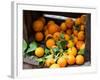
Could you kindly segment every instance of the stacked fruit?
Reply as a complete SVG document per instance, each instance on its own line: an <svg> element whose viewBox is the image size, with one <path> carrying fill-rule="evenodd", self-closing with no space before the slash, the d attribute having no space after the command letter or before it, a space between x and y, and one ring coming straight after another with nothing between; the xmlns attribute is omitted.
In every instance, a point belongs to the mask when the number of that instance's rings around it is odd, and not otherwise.
<svg viewBox="0 0 100 80"><path fill-rule="evenodd" d="M86 19L86 15L83 15L79 17L74 20L71 18L67 18L65 21L61 22L61 25L56 24L55 21L51 20L47 22L45 19L46 18L41 17L35 21L33 23L33 27L32 25L34 32L35 30L35 42L39 44L37 48L35 49L34 54L37 58L36 60L40 63L40 66L42 63L43 67L56 68L63 67L67 67L68 65L72 65L76 64L79 65L84 64L85 60L84 54L85 50L85 33ZM42 42L43 42L45 43L41 45Z"/></svg>

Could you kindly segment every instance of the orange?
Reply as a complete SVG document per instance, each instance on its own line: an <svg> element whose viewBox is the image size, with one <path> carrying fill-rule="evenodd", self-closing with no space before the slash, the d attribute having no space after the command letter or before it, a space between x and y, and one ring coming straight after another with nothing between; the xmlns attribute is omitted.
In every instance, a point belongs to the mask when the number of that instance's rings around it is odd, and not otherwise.
<svg viewBox="0 0 100 80"><path fill-rule="evenodd" d="M37 32L38 31L42 31L44 24L41 20L37 20L33 22L33 30Z"/></svg>
<svg viewBox="0 0 100 80"><path fill-rule="evenodd" d="M45 30L44 34L45 34L46 37L49 33L48 30Z"/></svg>
<svg viewBox="0 0 100 80"><path fill-rule="evenodd" d="M48 25L54 24L56 23L52 20L50 20L51 21L48 21L47 25L50 26Z"/></svg>
<svg viewBox="0 0 100 80"><path fill-rule="evenodd" d="M87 16L85 15L83 15L79 18L81 18L81 24L86 24L87 18Z"/></svg>
<svg viewBox="0 0 100 80"><path fill-rule="evenodd" d="M44 36L43 37L43 33L39 32L38 31L35 35L36 42L37 41L42 41Z"/></svg>
<svg viewBox="0 0 100 80"><path fill-rule="evenodd" d="M57 41L60 39L60 32L55 32L53 35L54 40Z"/></svg>
<svg viewBox="0 0 100 80"><path fill-rule="evenodd" d="M35 54L37 57L42 57L44 54L44 48L40 47L38 47L37 49L36 47Z"/></svg>
<svg viewBox="0 0 100 80"><path fill-rule="evenodd" d="M65 31L67 28L65 23L63 23L65 22L61 23L60 27L62 31Z"/></svg>
<svg viewBox="0 0 100 80"><path fill-rule="evenodd" d="M76 48L79 49L81 48L84 43L83 41L78 41L76 44Z"/></svg>
<svg viewBox="0 0 100 80"><path fill-rule="evenodd" d="M72 34L72 30L71 29L67 29L66 32L69 36Z"/></svg>
<svg viewBox="0 0 100 80"><path fill-rule="evenodd" d="M52 68L60 68L60 66L59 65L55 63L56 64L53 64L49 67Z"/></svg>
<svg viewBox="0 0 100 80"><path fill-rule="evenodd" d="M43 31L46 31L47 30L47 26L44 26L43 29Z"/></svg>
<svg viewBox="0 0 100 80"><path fill-rule="evenodd" d="M67 65L67 61L65 57L60 57L57 62L57 65L58 63L60 67L65 67Z"/></svg>
<svg viewBox="0 0 100 80"><path fill-rule="evenodd" d="M85 38L85 36L84 31L80 31L78 34L78 40L84 40Z"/></svg>
<svg viewBox="0 0 100 80"><path fill-rule="evenodd" d="M40 17L39 20L40 20L45 24L46 21L44 17Z"/></svg>
<svg viewBox="0 0 100 80"><path fill-rule="evenodd" d="M69 40L67 46L69 48L73 47L74 45L75 44L71 41L73 40Z"/></svg>
<svg viewBox="0 0 100 80"><path fill-rule="evenodd" d="M77 49L74 47L70 48L68 48L68 52L67 53L72 55L75 56L76 56L77 53Z"/></svg>
<svg viewBox="0 0 100 80"><path fill-rule="evenodd" d="M53 48L51 47L55 45L55 43L54 39L49 39L46 41L46 46L49 48Z"/></svg>
<svg viewBox="0 0 100 80"><path fill-rule="evenodd" d="M85 25L81 25L80 28L80 30L84 31L85 29Z"/></svg>
<svg viewBox="0 0 100 80"><path fill-rule="evenodd" d="M85 61L83 56L81 55L77 55L76 58L76 64L80 65L84 63L84 61Z"/></svg>
<svg viewBox="0 0 100 80"><path fill-rule="evenodd" d="M50 34L48 34L47 36L46 34L45 40L52 38L54 37Z"/></svg>
<svg viewBox="0 0 100 80"><path fill-rule="evenodd" d="M70 38L71 37L67 34L65 34L64 37L67 42Z"/></svg>
<svg viewBox="0 0 100 80"><path fill-rule="evenodd" d="M74 56L70 54L67 56L67 63L70 65L75 64L75 56Z"/></svg>
<svg viewBox="0 0 100 80"><path fill-rule="evenodd" d="M80 25L81 23L81 19L79 18L78 17L75 21L75 25Z"/></svg>
<svg viewBox="0 0 100 80"><path fill-rule="evenodd" d="M52 24L48 26L48 32L51 34L55 34L53 33L57 32L57 27L59 27L55 24Z"/></svg>
<svg viewBox="0 0 100 80"><path fill-rule="evenodd" d="M73 34L76 36L78 36L78 30L73 30Z"/></svg>
<svg viewBox="0 0 100 80"><path fill-rule="evenodd" d="M45 66L48 67L49 67L56 62L54 60L53 58L48 58L45 62Z"/></svg>
<svg viewBox="0 0 100 80"><path fill-rule="evenodd" d="M74 44L76 44L78 41L78 39L75 35L73 39Z"/></svg>
<svg viewBox="0 0 100 80"><path fill-rule="evenodd" d="M66 23L67 28L72 28L74 24L74 21L70 18L69 18L65 20L65 25Z"/></svg>

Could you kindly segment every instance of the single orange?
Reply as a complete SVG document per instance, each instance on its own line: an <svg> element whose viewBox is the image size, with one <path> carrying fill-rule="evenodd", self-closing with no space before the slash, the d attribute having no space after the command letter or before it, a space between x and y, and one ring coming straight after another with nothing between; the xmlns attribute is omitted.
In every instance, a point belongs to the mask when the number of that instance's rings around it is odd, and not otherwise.
<svg viewBox="0 0 100 80"><path fill-rule="evenodd" d="M84 40L85 38L85 36L84 31L80 31L78 34L78 40Z"/></svg>
<svg viewBox="0 0 100 80"><path fill-rule="evenodd" d="M66 23L67 28L72 28L74 24L74 20L73 22L72 18L69 18L65 20L65 25Z"/></svg>
<svg viewBox="0 0 100 80"><path fill-rule="evenodd" d="M81 23L81 19L79 18L78 17L75 21L75 25L80 25Z"/></svg>
<svg viewBox="0 0 100 80"><path fill-rule="evenodd" d="M51 47L55 45L55 43L54 39L49 39L46 41L46 46L49 48L53 48Z"/></svg>
<svg viewBox="0 0 100 80"><path fill-rule="evenodd" d="M57 62L57 65L58 63L60 67L65 67L67 64L67 59L64 57L60 57Z"/></svg>
<svg viewBox="0 0 100 80"><path fill-rule="evenodd" d="M68 48L68 52L67 53L72 55L75 56L77 55L77 49L74 47L70 48Z"/></svg>
<svg viewBox="0 0 100 80"><path fill-rule="evenodd" d="M77 55L76 58L76 64L80 64L79 65L83 64L85 60L84 61L84 56L80 55Z"/></svg>
<svg viewBox="0 0 100 80"><path fill-rule="evenodd" d="M57 32L57 27L59 27L55 24L52 24L48 26L48 30L49 34L55 34L53 33Z"/></svg>
<svg viewBox="0 0 100 80"><path fill-rule="evenodd" d="M41 20L37 20L33 22L33 30L37 32L38 31L42 31L44 24Z"/></svg>
<svg viewBox="0 0 100 80"><path fill-rule="evenodd" d="M60 32L55 32L53 35L54 40L57 41L60 39Z"/></svg>
<svg viewBox="0 0 100 80"><path fill-rule="evenodd" d="M42 41L44 36L43 37L43 33L39 32L38 31L35 35L36 42L37 41Z"/></svg>
<svg viewBox="0 0 100 80"><path fill-rule="evenodd" d="M49 67L52 68L60 68L59 64L55 64L57 63L53 64Z"/></svg>
<svg viewBox="0 0 100 80"><path fill-rule="evenodd" d="M56 62L54 60L53 58L48 58L45 62L45 66L48 67L49 67Z"/></svg>
<svg viewBox="0 0 100 80"><path fill-rule="evenodd" d="M64 37L66 41L69 41L70 37L68 34L65 34Z"/></svg>
<svg viewBox="0 0 100 80"><path fill-rule="evenodd" d="M62 23L61 23L60 27L62 31L66 31L67 28L65 22L64 22Z"/></svg>
<svg viewBox="0 0 100 80"><path fill-rule="evenodd" d="M67 57L67 62L70 66L71 65L75 64L75 56L71 55L70 53Z"/></svg>
<svg viewBox="0 0 100 80"><path fill-rule="evenodd" d="M44 48L40 47L38 47L37 49L36 47L35 54L37 57L42 57L44 54Z"/></svg>
<svg viewBox="0 0 100 80"><path fill-rule="evenodd" d="M84 43L83 41L77 41L76 46L77 49L80 49Z"/></svg>

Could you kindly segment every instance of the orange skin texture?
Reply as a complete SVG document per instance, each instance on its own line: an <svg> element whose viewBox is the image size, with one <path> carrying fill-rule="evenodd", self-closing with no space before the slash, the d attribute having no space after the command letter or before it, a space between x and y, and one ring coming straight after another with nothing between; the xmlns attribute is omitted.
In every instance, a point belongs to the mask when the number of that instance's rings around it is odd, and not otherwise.
<svg viewBox="0 0 100 80"><path fill-rule="evenodd" d="M54 40L57 41L59 40L60 36L60 32L55 32L53 35Z"/></svg>
<svg viewBox="0 0 100 80"><path fill-rule="evenodd" d="M35 35L36 42L37 41L42 41L44 36L43 37L43 33L39 32L38 31Z"/></svg>
<svg viewBox="0 0 100 80"><path fill-rule="evenodd" d="M72 28L74 24L74 22L71 18L67 18L69 19L66 19L65 23L67 27L68 28Z"/></svg>
<svg viewBox="0 0 100 80"><path fill-rule="evenodd" d="M75 57L72 55L68 55L67 58L67 62L70 66L71 65L75 64Z"/></svg>
<svg viewBox="0 0 100 80"><path fill-rule="evenodd" d="M62 57L60 57L57 62L58 65L59 63L60 67L65 67L67 65L67 61L66 58Z"/></svg>
<svg viewBox="0 0 100 80"><path fill-rule="evenodd" d="M42 31L44 24L41 20L35 20L37 21L33 22L33 30L37 32L40 31Z"/></svg>
<svg viewBox="0 0 100 80"><path fill-rule="evenodd" d="M84 63L84 61L85 61L83 56L81 55L77 55L76 58L76 64L80 65Z"/></svg>
<svg viewBox="0 0 100 80"><path fill-rule="evenodd" d="M48 58L45 62L45 66L48 67L49 67L56 62L54 60L53 58Z"/></svg>
<svg viewBox="0 0 100 80"><path fill-rule="evenodd" d="M78 41L76 44L76 48L79 49L81 48L84 43L83 41Z"/></svg>
<svg viewBox="0 0 100 80"><path fill-rule="evenodd" d="M46 46L49 48L53 48L51 47L55 45L55 41L53 39L49 39L46 41Z"/></svg>
<svg viewBox="0 0 100 80"><path fill-rule="evenodd" d="M52 68L60 68L59 64L55 64L57 63L53 64L49 67Z"/></svg>
<svg viewBox="0 0 100 80"><path fill-rule="evenodd" d="M83 41L85 38L85 36L84 31L80 31L78 34L78 40L79 40Z"/></svg>
<svg viewBox="0 0 100 80"><path fill-rule="evenodd" d="M48 26L48 30L49 34L55 34L53 33L57 32L57 25L56 24L52 24Z"/></svg>

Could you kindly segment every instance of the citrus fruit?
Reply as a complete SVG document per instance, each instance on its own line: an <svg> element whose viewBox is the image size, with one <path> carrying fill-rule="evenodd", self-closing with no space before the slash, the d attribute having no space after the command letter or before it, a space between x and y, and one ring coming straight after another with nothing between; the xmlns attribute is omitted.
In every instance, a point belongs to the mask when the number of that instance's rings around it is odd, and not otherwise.
<svg viewBox="0 0 100 80"><path fill-rule="evenodd" d="M74 24L74 21L70 18L69 18L65 20L65 25L66 23L67 28L72 28Z"/></svg>
<svg viewBox="0 0 100 80"><path fill-rule="evenodd" d="M71 40L69 40L67 46L69 48L73 47L74 45L73 41Z"/></svg>
<svg viewBox="0 0 100 80"><path fill-rule="evenodd" d="M77 38L78 34L78 30L73 30L74 37L75 35Z"/></svg>
<svg viewBox="0 0 100 80"><path fill-rule="evenodd" d="M50 34L48 34L47 36L46 34L45 40L47 40L51 38L52 38L54 37Z"/></svg>
<svg viewBox="0 0 100 80"><path fill-rule="evenodd" d="M84 43L83 41L77 41L76 46L77 49L80 49Z"/></svg>
<svg viewBox="0 0 100 80"><path fill-rule="evenodd" d="M55 24L52 24L48 26L48 32L51 34L55 34L53 33L57 32L57 27L59 27Z"/></svg>
<svg viewBox="0 0 100 80"><path fill-rule="evenodd" d="M65 22L61 23L60 27L62 31L65 31L67 28L65 23L63 23Z"/></svg>
<svg viewBox="0 0 100 80"><path fill-rule="evenodd" d="M74 44L76 44L78 41L78 39L75 35L73 39Z"/></svg>
<svg viewBox="0 0 100 80"><path fill-rule="evenodd" d="M37 32L38 31L42 31L44 25L42 21L41 20L37 20L33 22L33 30Z"/></svg>
<svg viewBox="0 0 100 80"><path fill-rule="evenodd" d="M37 57L42 57L44 54L44 48L40 47L38 47L37 49L36 47L35 54Z"/></svg>
<svg viewBox="0 0 100 80"><path fill-rule="evenodd" d="M69 36L72 34L72 30L71 29L67 29L66 32Z"/></svg>
<svg viewBox="0 0 100 80"><path fill-rule="evenodd" d="M64 37L67 42L70 38L71 37L67 34L65 34Z"/></svg>
<svg viewBox="0 0 100 80"><path fill-rule="evenodd" d="M49 67L56 62L54 60L53 58L48 58L45 62L45 66L48 67Z"/></svg>
<svg viewBox="0 0 100 80"><path fill-rule="evenodd" d="M76 58L76 64L80 64L79 65L84 63L84 57L81 55L77 55Z"/></svg>
<svg viewBox="0 0 100 80"><path fill-rule="evenodd" d="M75 21L75 25L80 25L81 23L81 19L79 18L78 17Z"/></svg>
<svg viewBox="0 0 100 80"><path fill-rule="evenodd" d="M84 31L85 29L85 25L81 25L80 28L81 31Z"/></svg>
<svg viewBox="0 0 100 80"><path fill-rule="evenodd" d="M77 53L77 49L74 47L70 48L68 48L68 52L67 53L72 55L75 56L76 56Z"/></svg>
<svg viewBox="0 0 100 80"><path fill-rule="evenodd" d="M74 56L70 54L67 56L67 63L70 65L75 64L75 56Z"/></svg>
<svg viewBox="0 0 100 80"><path fill-rule="evenodd" d="M55 63L56 64L53 64L49 67L52 68L60 68L60 66L59 65Z"/></svg>
<svg viewBox="0 0 100 80"><path fill-rule="evenodd" d="M43 33L39 32L38 31L35 35L36 42L37 41L42 41L44 36L43 37Z"/></svg>
<svg viewBox="0 0 100 80"><path fill-rule="evenodd" d="M81 18L81 24L86 24L87 18L87 16L85 15L83 15L79 18Z"/></svg>
<svg viewBox="0 0 100 80"><path fill-rule="evenodd" d="M57 65L58 63L60 67L65 67L67 64L67 59L64 57L60 57L57 62Z"/></svg>
<svg viewBox="0 0 100 80"><path fill-rule="evenodd" d="M60 32L55 32L53 35L54 40L57 41L59 40L60 36Z"/></svg>
<svg viewBox="0 0 100 80"><path fill-rule="evenodd" d="M84 40L85 38L84 31L80 31L78 34L78 40Z"/></svg>
<svg viewBox="0 0 100 80"><path fill-rule="evenodd" d="M54 39L49 39L46 41L46 46L49 48L53 48L51 47L55 45L55 43Z"/></svg>

